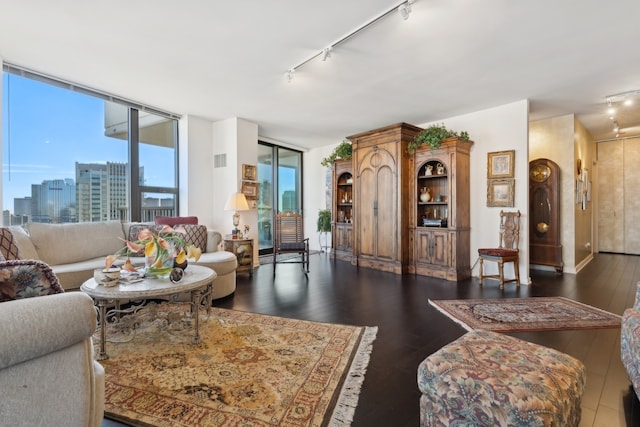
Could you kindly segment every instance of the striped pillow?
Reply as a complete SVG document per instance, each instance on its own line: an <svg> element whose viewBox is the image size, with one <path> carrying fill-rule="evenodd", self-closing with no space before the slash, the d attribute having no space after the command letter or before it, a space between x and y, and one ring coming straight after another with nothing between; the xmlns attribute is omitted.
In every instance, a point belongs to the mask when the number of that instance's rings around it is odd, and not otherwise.
<svg viewBox="0 0 640 427"><path fill-rule="evenodd" d="M8 228L4 227L0 227L0 252L5 260L16 260L20 259L19 250L14 240L13 234Z"/></svg>

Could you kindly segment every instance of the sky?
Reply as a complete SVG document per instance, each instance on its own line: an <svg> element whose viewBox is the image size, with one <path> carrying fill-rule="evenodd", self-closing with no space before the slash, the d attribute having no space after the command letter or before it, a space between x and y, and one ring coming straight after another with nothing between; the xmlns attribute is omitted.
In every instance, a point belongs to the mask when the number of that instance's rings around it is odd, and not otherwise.
<svg viewBox="0 0 640 427"><path fill-rule="evenodd" d="M127 141L105 136L104 101L99 99L18 76L2 73L2 172L3 210L14 211L13 199L31 196L31 185L47 180L71 178L75 181L75 162L86 163L127 162ZM144 144L140 148L141 163L144 167L146 184L160 186L173 186L173 150Z"/></svg>

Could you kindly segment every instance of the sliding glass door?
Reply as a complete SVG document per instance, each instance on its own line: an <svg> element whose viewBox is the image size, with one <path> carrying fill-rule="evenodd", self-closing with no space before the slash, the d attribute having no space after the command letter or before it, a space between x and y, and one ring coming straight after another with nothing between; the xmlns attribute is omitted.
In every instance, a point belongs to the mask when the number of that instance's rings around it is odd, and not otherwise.
<svg viewBox="0 0 640 427"><path fill-rule="evenodd" d="M272 229L274 216L276 212L288 211L301 212L302 206L302 152L269 144L259 141L258 152L258 178L260 182L258 204L258 227L259 249L260 254L272 253L273 247L273 236Z"/></svg>

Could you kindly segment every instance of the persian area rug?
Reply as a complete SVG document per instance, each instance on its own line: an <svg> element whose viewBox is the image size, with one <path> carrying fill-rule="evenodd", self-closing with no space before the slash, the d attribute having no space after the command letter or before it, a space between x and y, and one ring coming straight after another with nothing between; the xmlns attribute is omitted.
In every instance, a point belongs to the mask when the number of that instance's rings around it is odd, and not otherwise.
<svg viewBox="0 0 640 427"><path fill-rule="evenodd" d="M534 297L526 298L448 300L429 300L429 303L441 312L468 330L481 329L499 332L541 331L548 330L576 330L583 329L616 328L620 327L621 321L621 316L587 305L562 297Z"/></svg>
<svg viewBox="0 0 640 427"><path fill-rule="evenodd" d="M203 310L200 316L201 344L190 344L193 333L190 319L181 319L178 313L185 310L184 306L164 303L154 310L169 312L164 316L153 316L155 320L145 320L136 324L134 337L129 342L107 343L108 359L100 362L106 371L105 417L136 426L347 426L351 423L378 327L358 327L297 320L237 311L213 308L208 320ZM108 336L117 332L108 329Z"/></svg>

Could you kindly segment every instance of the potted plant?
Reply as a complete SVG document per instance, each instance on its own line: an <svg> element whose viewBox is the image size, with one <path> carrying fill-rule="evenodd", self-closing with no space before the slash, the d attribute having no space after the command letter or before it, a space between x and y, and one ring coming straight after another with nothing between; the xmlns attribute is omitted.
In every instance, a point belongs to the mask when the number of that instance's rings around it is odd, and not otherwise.
<svg viewBox="0 0 640 427"><path fill-rule="evenodd" d="M352 146L349 140L345 139L337 146L329 156L324 158L321 162L321 165L327 167L332 167L336 159L340 159L349 160L352 155Z"/></svg>
<svg viewBox="0 0 640 427"><path fill-rule="evenodd" d="M325 210L320 210L318 215L317 228L317 232L331 232L331 211L327 209Z"/></svg>
<svg viewBox="0 0 640 427"><path fill-rule="evenodd" d="M458 137L467 141L469 140L469 135L465 130L459 133L446 128L443 124L434 124L421 131L407 146L407 153L412 154L414 153L416 149L425 144L429 145L432 150L439 148L443 140L453 137Z"/></svg>
<svg viewBox="0 0 640 427"><path fill-rule="evenodd" d="M327 209L325 210L320 210L318 215L317 226L317 230L319 233L319 243L322 251L324 252L324 249L329 247L328 243L328 239L326 233L331 232L331 211ZM322 245L321 237L323 232L325 235L325 245Z"/></svg>

